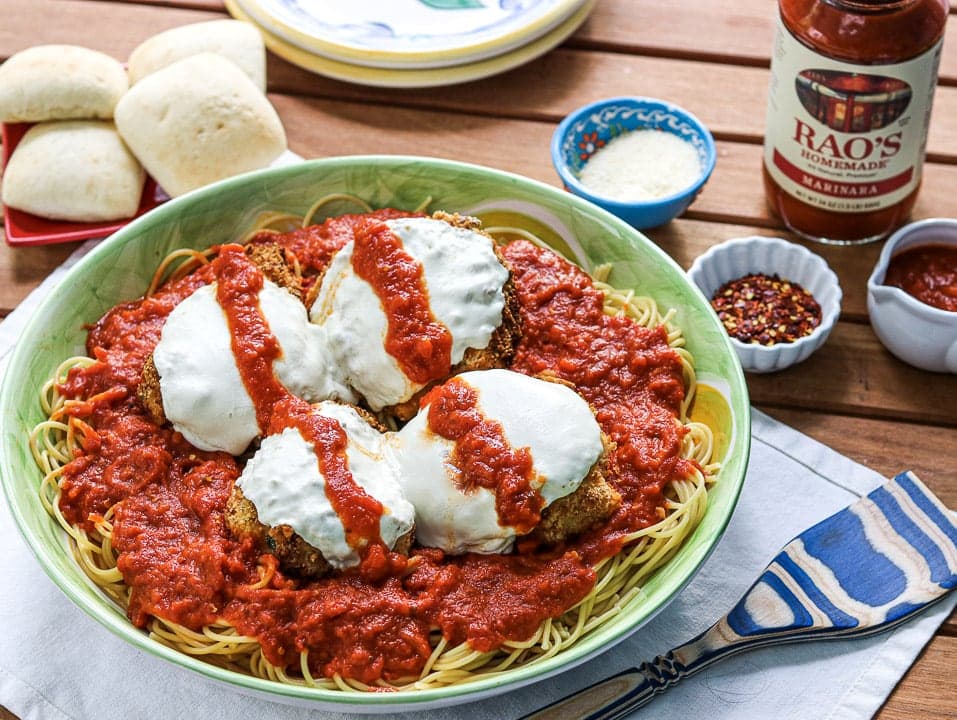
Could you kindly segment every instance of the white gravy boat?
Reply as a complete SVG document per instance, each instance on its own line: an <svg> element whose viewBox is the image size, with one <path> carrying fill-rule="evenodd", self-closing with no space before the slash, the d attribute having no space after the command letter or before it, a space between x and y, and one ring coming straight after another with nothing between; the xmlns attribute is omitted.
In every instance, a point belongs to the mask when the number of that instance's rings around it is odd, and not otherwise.
<svg viewBox="0 0 957 720"><path fill-rule="evenodd" d="M923 303L900 289L882 284L891 258L908 248L921 245L946 245L957 246L957 219L938 218L919 221L902 227L888 239L868 281L867 306L871 324L877 336L889 351L902 360L921 369L939 372L957 373L957 312L946 311Z"/></svg>

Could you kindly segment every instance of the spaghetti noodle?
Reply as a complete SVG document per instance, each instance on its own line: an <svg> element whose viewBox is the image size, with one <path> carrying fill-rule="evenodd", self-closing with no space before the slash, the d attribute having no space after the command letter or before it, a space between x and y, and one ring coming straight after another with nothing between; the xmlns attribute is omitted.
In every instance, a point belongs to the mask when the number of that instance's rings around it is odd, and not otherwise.
<svg viewBox="0 0 957 720"><path fill-rule="evenodd" d="M678 458L686 472L669 477L661 503L655 509L647 525L615 537L617 551L603 557L596 542L586 538L578 549L584 558L593 558L594 581L586 595L556 617L546 618L527 639L506 641L488 650L477 649L467 641L453 642L436 627L429 636L430 654L415 675L374 679L371 683L335 672L328 677L317 677L309 648L302 649L298 658L285 664L271 663L260 640L221 617L196 629L152 615L147 626L151 639L226 668L275 681L343 691L362 691L379 688L409 691L440 687L496 675L550 658L594 631L621 611L640 591L642 584L671 558L698 523L706 510L708 487L717 469L711 429L688 418L696 387L693 360L679 328L672 325L673 311L662 314L654 300L608 285L609 266L594 270L591 285L603 295L602 311L616 321L651 329L663 328L668 346L677 354L684 387L673 421L679 428ZM98 361L84 356L64 360L41 390L41 406L48 419L37 425L30 436L30 448L44 476L39 493L46 510L68 534L75 558L86 574L116 603L128 609L132 592L117 565L118 554L114 547L114 506L82 527L61 513L62 476L67 465L99 442L96 429L85 420L101 397L66 397L59 391L74 372L89 368ZM172 252L158 267L147 293L183 278L209 262L215 250ZM336 200L356 200L340 195L321 198L302 220L275 214L262 216L247 240L257 233L290 230L293 223L306 228L320 208ZM259 580L246 586L247 591L267 591L276 580L278 567L267 555L258 566ZM548 247L522 229L490 227L487 231L503 243L519 238ZM410 568L426 563L425 557L412 556Z"/></svg>

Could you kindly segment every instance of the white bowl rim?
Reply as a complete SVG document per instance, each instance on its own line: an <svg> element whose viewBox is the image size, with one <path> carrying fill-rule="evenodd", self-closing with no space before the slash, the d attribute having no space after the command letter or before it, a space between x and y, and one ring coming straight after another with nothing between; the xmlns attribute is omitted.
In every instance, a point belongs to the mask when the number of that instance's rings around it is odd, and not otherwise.
<svg viewBox="0 0 957 720"><path fill-rule="evenodd" d="M717 153L713 136L707 126L696 116L689 111L669 101L647 96L617 96L596 101L579 107L569 112L562 120L553 132L550 147L553 164L563 183L573 188L575 193L592 202L599 203L615 211L650 209L657 208L697 193L709 179L716 165ZM625 201L612 199L595 192L582 184L564 161L560 146L572 123L581 116L613 104L631 105L635 107L650 106L658 106L673 114L686 117L701 135L707 149L706 158L699 176L693 183L672 194L649 200Z"/></svg>
<svg viewBox="0 0 957 720"><path fill-rule="evenodd" d="M760 236L755 235L733 238L713 246L696 258L688 272L689 278L706 294L697 279L698 275L708 263L712 262L714 257L733 247L764 244L777 246L797 255L809 256L822 264L823 277L834 286L836 293L833 306L826 308L822 305L822 318L820 323L812 332L794 341L767 346L759 343L745 343L729 335L732 345L737 349L753 352L758 356L769 356L790 349L797 349L817 343L822 334L829 333L839 318L843 293L836 274L822 257L801 245L779 237ZM710 304L711 297L707 298Z"/></svg>

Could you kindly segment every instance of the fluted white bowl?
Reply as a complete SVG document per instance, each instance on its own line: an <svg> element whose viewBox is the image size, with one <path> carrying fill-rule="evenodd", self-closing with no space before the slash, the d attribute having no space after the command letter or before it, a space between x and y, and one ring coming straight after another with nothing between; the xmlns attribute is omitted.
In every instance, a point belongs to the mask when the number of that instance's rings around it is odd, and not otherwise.
<svg viewBox="0 0 957 720"><path fill-rule="evenodd" d="M824 260L801 245L778 238L751 236L729 240L714 246L696 259L688 272L689 276L709 300L718 288L727 282L752 273L774 274L800 285L811 294L820 305L822 312L821 322L810 334L790 343L778 343L771 346L742 342L732 337L731 342L744 369L749 372L762 373L779 371L803 361L824 344L840 314L842 292L837 277Z"/></svg>

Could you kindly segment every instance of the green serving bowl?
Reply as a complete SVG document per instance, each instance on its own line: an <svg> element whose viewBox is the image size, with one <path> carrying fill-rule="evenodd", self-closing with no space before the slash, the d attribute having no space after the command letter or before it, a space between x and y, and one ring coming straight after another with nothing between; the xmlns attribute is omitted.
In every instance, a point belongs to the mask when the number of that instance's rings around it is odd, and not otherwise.
<svg viewBox="0 0 957 720"><path fill-rule="evenodd" d="M705 298L670 257L626 223L580 198L526 178L478 166L426 158L389 156L357 156L319 160L242 175L179 197L127 225L86 255L43 302L17 344L0 391L0 479L18 528L47 574L81 609L133 645L201 675L274 700L345 712L392 712L446 706L502 693L569 669L621 641L654 616L686 585L714 548L729 521L744 480L750 444L749 400L743 374L731 343ZM115 304L142 296L160 260L177 247L203 248L239 238L262 210L277 210L303 215L316 199L330 193L353 193L376 207L416 208L429 196L431 208L477 215L488 225L519 226L532 231L587 270L612 262L611 284L654 297L660 306L675 308L674 322L683 330L697 366L699 389L692 416L712 425L723 464L704 519L678 553L616 617L568 649L544 661L463 685L411 692L357 694L281 684L222 669L163 646L132 626L122 610L96 589L74 561L62 530L46 513L37 495L41 475L32 458L26 437L43 416L38 400L40 387L64 358L85 352L86 326Z"/></svg>

